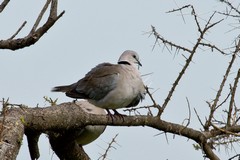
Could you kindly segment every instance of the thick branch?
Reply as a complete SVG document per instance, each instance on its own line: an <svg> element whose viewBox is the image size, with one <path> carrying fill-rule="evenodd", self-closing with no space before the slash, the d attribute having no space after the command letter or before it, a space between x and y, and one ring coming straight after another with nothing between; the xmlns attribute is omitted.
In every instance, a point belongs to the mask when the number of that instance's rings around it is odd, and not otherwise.
<svg viewBox="0 0 240 160"><path fill-rule="evenodd" d="M52 132L48 134L49 136L49 141L52 147L52 148L60 159L67 160L90 160L90 159L83 149L82 146L78 145L74 138L75 137L70 134L74 132L72 132L61 134Z"/></svg>
<svg viewBox="0 0 240 160"><path fill-rule="evenodd" d="M6 116L4 121L3 128L0 128L0 131L2 135L2 138L0 144L0 159L3 160L11 160L16 159L18 153L22 142L24 131L24 126L22 122L21 121L21 115L17 113L19 112L15 112L10 116ZM0 121L1 121L2 124L3 117L1 117Z"/></svg>
<svg viewBox="0 0 240 160"><path fill-rule="evenodd" d="M116 116L113 116L114 120L113 122L108 116L103 116L99 115L99 116L94 115L85 113L79 106L73 103L64 103L60 105L43 108L16 108L9 110L8 118L15 117L14 121L20 121L21 124L24 124L25 129L29 129L33 130L37 132L48 133L51 131L55 133L61 133L64 131L72 131L80 128L86 125L101 125L124 126L147 126L169 133L180 135L186 137L195 141L201 146L207 145L207 139L204 132L201 132L185 126L164 121L159 119L159 117L147 116L128 116L124 117L124 121L120 118ZM71 141L71 146L76 146L75 142ZM22 126L21 130L23 130L23 125Z"/></svg>

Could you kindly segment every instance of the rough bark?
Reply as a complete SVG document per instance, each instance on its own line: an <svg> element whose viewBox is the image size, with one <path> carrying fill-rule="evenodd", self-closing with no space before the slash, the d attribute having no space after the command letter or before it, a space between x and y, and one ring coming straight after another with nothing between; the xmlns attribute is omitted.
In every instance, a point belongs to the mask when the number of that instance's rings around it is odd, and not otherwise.
<svg viewBox="0 0 240 160"><path fill-rule="evenodd" d="M0 134L1 132L0 155L0 159L3 160L12 160L16 159L18 153L21 145L24 133L24 125L21 120L22 118L22 114L18 114L20 113L16 110L10 110L4 113L7 114L5 118L2 115L1 118L1 127Z"/></svg>
<svg viewBox="0 0 240 160"><path fill-rule="evenodd" d="M2 136L2 141L0 151L0 159L15 159L18 153L24 132L27 136L32 135L33 142L36 142L40 133L45 133L49 135L51 145L56 154L62 159L89 159L89 158L80 146L78 146L74 140L74 138L82 127L86 125L100 125L125 126L148 126L165 132L183 136L193 140L201 146L207 157L214 157L211 159L218 159L214 153L210 143L207 140L213 136L224 134L223 133L213 129L208 132L203 132L184 126L162 120L158 117L150 116L127 116L123 119L113 115L113 120L107 116L101 115L98 116L86 113L77 105L73 103L64 103L59 105L43 108L12 108L8 109L5 115L5 121L1 130ZM240 132L240 126L231 127L227 129L232 132ZM33 144L35 151L30 151L35 154L35 159L38 154L38 147ZM28 134L30 133L36 133L34 134Z"/></svg>

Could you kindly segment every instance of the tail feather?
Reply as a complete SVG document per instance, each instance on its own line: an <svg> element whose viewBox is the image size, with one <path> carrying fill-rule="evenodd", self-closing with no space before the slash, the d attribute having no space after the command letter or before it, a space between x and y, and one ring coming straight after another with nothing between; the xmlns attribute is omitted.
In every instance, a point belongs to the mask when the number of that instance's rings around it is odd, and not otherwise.
<svg viewBox="0 0 240 160"><path fill-rule="evenodd" d="M67 85L69 86L57 86L51 89L53 90L50 91L55 92L67 92L71 90L72 89L71 85Z"/></svg>

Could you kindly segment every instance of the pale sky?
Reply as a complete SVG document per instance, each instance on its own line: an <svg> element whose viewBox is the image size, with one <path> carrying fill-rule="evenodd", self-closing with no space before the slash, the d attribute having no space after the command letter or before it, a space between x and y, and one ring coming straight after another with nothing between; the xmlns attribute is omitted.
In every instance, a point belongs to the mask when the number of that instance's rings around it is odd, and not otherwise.
<svg viewBox="0 0 240 160"><path fill-rule="evenodd" d="M0 59L0 71L1 75L0 82L0 98L10 98L10 102L34 107L38 105L42 107L49 106L44 100L43 96L59 99L58 103L72 101L63 94L50 92L52 86L70 84L82 78L90 69L103 62L116 63L121 53L125 50L134 50L139 53L142 65L144 66L140 68L141 74L154 73L149 76L144 77L145 83L151 87L155 100L161 105L186 59L181 54L187 55L187 53L181 52L175 55L162 47L157 46L152 50L155 40L153 36L149 37L149 31L151 31L151 25L155 26L158 32L167 39L180 45L191 48L196 41L199 34L189 10L184 10L185 24L180 13L167 14L166 12L174 8L188 4L193 4L203 26L208 18L216 10L225 12L225 5L216 0L188 1L173 0L167 1L160 1L128 0L116 1L107 0L101 1L85 0L63 1L59 0L59 13L63 10L67 11L61 19L33 46L15 51L1 50ZM199 160L203 159L202 151L193 149L194 142L183 137L167 134L167 137L159 131L148 127L108 127L99 139L84 147L89 156L94 160L104 153L107 144L118 133L117 143L108 155L108 159L119 160L131 160L135 159L142 160L148 159L153 160L157 159L180 160L192 159ZM200 130L201 126L194 112L195 107L203 121L208 114L208 107L205 101L210 101L214 98L227 65L231 57L222 55L217 52L212 53L209 49L203 48L193 57L193 62L178 86L169 105L163 115L162 119L168 121L181 124L188 117L187 96L191 105L191 122L189 127ZM27 34L32 26L45 1L36 1L26 0L24 1L11 1L0 17L1 22L0 29L0 39L8 39L26 19L28 23L18 37L22 37ZM232 29L229 24L238 23L229 18L207 33L206 39L222 48L226 48L232 45L236 31L227 32ZM58 160L57 156L53 154L46 136L42 135L39 144L41 156L39 160ZM26 160L30 158L25 138L17 160ZM214 151L222 159L230 158L237 153L228 151L223 147ZM232 70L223 95L228 93L228 84L233 82L239 63L239 59ZM147 97L139 106L151 105L151 100ZM214 21L224 18L216 14ZM222 119L224 115L219 114L217 118ZM240 150L238 145L236 151Z"/></svg>

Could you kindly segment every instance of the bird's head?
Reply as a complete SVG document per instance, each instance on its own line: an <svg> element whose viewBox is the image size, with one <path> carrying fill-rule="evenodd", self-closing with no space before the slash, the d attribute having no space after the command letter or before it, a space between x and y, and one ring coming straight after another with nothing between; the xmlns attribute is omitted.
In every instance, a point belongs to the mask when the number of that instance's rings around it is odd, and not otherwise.
<svg viewBox="0 0 240 160"><path fill-rule="evenodd" d="M118 61L118 64L124 64L133 65L133 66L137 64L138 66L142 66L141 62L140 64L139 55L138 56L137 52L131 50L127 50L123 52Z"/></svg>

